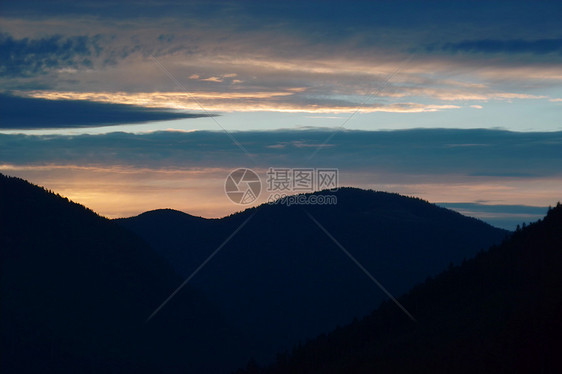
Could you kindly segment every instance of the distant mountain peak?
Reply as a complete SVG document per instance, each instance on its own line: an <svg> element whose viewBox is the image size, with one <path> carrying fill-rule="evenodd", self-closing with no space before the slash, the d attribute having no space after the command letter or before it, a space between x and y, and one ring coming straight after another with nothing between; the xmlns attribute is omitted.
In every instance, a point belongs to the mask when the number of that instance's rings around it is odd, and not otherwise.
<svg viewBox="0 0 562 374"><path fill-rule="evenodd" d="M222 307L232 324L239 326L257 341L261 358L274 354L274 347L280 348L365 315L387 297L341 250L331 238L335 238L348 251L387 288L398 295L429 275L435 275L450 263L457 263L504 239L508 232L419 199L392 193L341 187L338 191L328 190L299 195L305 197L333 194L337 199L336 204L287 205L283 200L250 208L220 219L200 220L169 214L140 216L119 220L120 224L141 236L166 258L181 276L203 292L217 305ZM195 278L190 275L199 268ZM325 235L324 229L332 236Z"/></svg>
<svg viewBox="0 0 562 374"><path fill-rule="evenodd" d="M186 218L190 217L194 219L206 219L206 218L199 216L192 215L188 213L170 208L163 208L159 209L156 209L144 212L134 217L153 216L175 216L179 217Z"/></svg>

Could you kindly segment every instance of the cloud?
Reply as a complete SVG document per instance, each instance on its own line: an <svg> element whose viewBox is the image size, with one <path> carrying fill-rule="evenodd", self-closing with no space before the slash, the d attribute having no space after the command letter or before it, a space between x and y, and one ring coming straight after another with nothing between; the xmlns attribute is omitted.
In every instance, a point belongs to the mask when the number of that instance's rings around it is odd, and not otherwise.
<svg viewBox="0 0 562 374"><path fill-rule="evenodd" d="M365 113L381 112L400 113L411 113L434 112L451 109L457 109L461 106L446 104L422 104L410 102L400 102L387 104L351 101L351 99L336 99L320 95L310 94L304 89L294 89L290 88L283 91L272 92L262 91L242 91L220 92L205 91L189 92L137 92L133 93L121 92L98 92L44 91L40 90L28 91L15 91L20 95L51 100L85 100L103 103L134 105L142 106L148 108L170 108L184 110L200 110L202 105L207 111L224 112L238 111L251 112L262 111L285 112L334 113L353 113L359 110Z"/></svg>
<svg viewBox="0 0 562 374"><path fill-rule="evenodd" d="M501 56L469 52L459 55L443 48L475 50L484 48L477 41L497 41L489 44L498 50L550 50L560 36L559 6L553 2L539 6L517 1L508 7L492 2L482 2L477 5L461 2L404 3L400 2L362 2L352 3L330 2L278 3L146 1L132 7L130 2L85 2L53 1L48 6L40 2L23 0L4 4L0 21L8 50L25 63L19 64L4 60L12 73L0 76L0 85L10 90L31 91L48 88L54 96L59 93L113 95L126 91L140 97L120 99L145 101L141 105L162 107L165 100L171 108L195 109L187 99L157 98L157 94L177 89L175 82L150 57L155 56L170 73L210 111L264 111L324 113L349 113L359 108L363 112L424 113L467 107L466 100L476 101L526 99L557 95L562 86L562 69L556 53L533 53L534 58ZM34 45L49 45L36 62L31 58ZM286 94L262 98L255 96L260 92ZM226 98L230 94L249 94L247 98ZM434 46L433 52L423 48L428 42ZM498 115L489 105L486 115Z"/></svg>
<svg viewBox="0 0 562 374"><path fill-rule="evenodd" d="M515 231L516 226L524 222L528 223L533 222L544 217L547 212L548 208L544 207L521 205L484 204L475 203L436 203L440 206L458 211L462 214L479 218L497 227Z"/></svg>
<svg viewBox="0 0 562 374"><path fill-rule="evenodd" d="M58 35L37 39L16 39L4 32L0 36L0 70L1 75L12 77L23 77L46 73L67 68L67 72L79 67L92 68L91 57L100 53L101 49L98 43L98 37L80 36L65 37Z"/></svg>
<svg viewBox="0 0 562 374"><path fill-rule="evenodd" d="M224 79L220 77L212 76L211 77L199 79L201 80L199 81L210 82L220 83L224 81Z"/></svg>
<svg viewBox="0 0 562 374"><path fill-rule="evenodd" d="M0 93L0 129L30 129L63 128L94 126L103 126L164 120L169 120L183 118L194 118L207 116L202 114L195 114L183 112L174 112L169 110L149 108L131 105L94 102L83 100L51 100L36 98L26 98Z"/></svg>
<svg viewBox="0 0 562 374"><path fill-rule="evenodd" d="M246 155L222 132L197 131L185 133L179 132L154 132L141 134L111 133L103 135L57 136L0 135L0 160L7 164L72 164L88 166L96 165L159 168L225 168L246 165L265 169L271 166L288 167L335 167L346 170L412 175L459 175L465 178L490 178L495 180L524 179L530 180L561 175L562 155L559 150L562 145L562 133L517 133L495 130L454 130L344 131L338 132L331 138L332 132L327 130L310 129L305 130L252 131L236 132L231 134L253 157ZM316 155L312 157L319 145L324 145Z"/></svg>
<svg viewBox="0 0 562 374"><path fill-rule="evenodd" d="M557 54L562 54L562 38L556 38L552 39L524 40L521 39L503 40L486 39L480 40L469 40L453 43L447 43L441 46L441 50L454 53L464 52L467 53L502 53L515 54L519 53L546 54L552 53Z"/></svg>
<svg viewBox="0 0 562 374"><path fill-rule="evenodd" d="M199 110L190 93L210 112L277 111L330 117L343 112L342 121L354 112L382 112L360 119L387 128L421 125L466 126L540 126L559 129L558 111L562 80L560 49L562 2L487 1L379 2L323 2L127 1L18 0L1 2L0 86L27 98L58 100L28 102L29 112L0 116L1 126L50 125L90 125L185 117L190 115L166 110ZM462 175L458 186L418 184L420 189L435 191L436 196L453 191L458 195L473 180L501 180L502 194L513 180L537 183L537 178L556 174L560 146L559 133L532 136L501 132L454 132L431 130L434 132L340 132L310 161L318 165L332 165L367 175L372 184L377 172L381 183L415 193L411 175L428 174L430 179L440 176ZM103 136L49 137L1 137L0 162L58 165L104 163L120 166L182 169L245 165L249 160L222 134L199 132L189 133L115 134ZM327 135L315 129L302 132L234 133L262 165L305 165L314 145L323 144ZM256 113L230 116L234 122L254 118L290 127L299 116ZM173 92L178 86L150 57L154 55L189 92ZM44 104L53 104L40 117L32 113ZM495 190L493 185L471 190L474 194ZM475 108L487 102L485 111L466 110L472 103ZM402 175L402 186L387 175Z"/></svg>

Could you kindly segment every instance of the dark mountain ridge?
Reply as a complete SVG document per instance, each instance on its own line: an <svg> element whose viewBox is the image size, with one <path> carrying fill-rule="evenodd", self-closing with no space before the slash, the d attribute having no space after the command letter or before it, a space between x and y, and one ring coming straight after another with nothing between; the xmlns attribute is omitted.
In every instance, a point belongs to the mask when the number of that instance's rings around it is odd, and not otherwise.
<svg viewBox="0 0 562 374"><path fill-rule="evenodd" d="M457 262L505 236L506 232L420 200L392 194L345 188L337 192L338 204L334 206L298 206L264 205L220 219L206 219L171 210L152 211L133 218L112 222L84 207L20 179L0 175L0 342L2 350L1 372L105 372L220 373L239 365L252 356L264 359L304 338L324 332L370 312L386 297L342 252L306 214L312 215L394 294L400 294L413 282L439 270L452 261ZM225 245L221 252L147 324L146 319L197 266L244 222L245 226ZM393 305L395 314L402 313Z"/></svg>
<svg viewBox="0 0 562 374"><path fill-rule="evenodd" d="M73 373L80 372L135 373L208 373L223 372L238 362L244 362L247 350L235 331L228 326L221 314L204 296L188 285L148 323L144 321L182 281L165 261L137 236L86 208L18 178L7 177L0 174L0 341L1 347L0 372L5 373Z"/></svg>
<svg viewBox="0 0 562 374"><path fill-rule="evenodd" d="M393 294L399 295L428 276L436 274L452 262L457 263L502 240L508 232L418 199L389 193L343 188L336 192L325 191L314 193L337 196L337 205L288 206L267 204L220 219L206 220L167 210L148 212L136 217L117 221L143 238L165 258L183 278L187 278L216 248L248 219L247 223L190 282L223 311L231 324L246 332L259 348L254 353L260 360L272 358L274 352L287 348L297 341L314 336L367 314L388 298L307 215L312 216Z"/></svg>
<svg viewBox="0 0 562 374"><path fill-rule="evenodd" d="M416 324L395 311L395 305L386 302L368 316L327 334L323 334L303 345L295 346L291 353L278 354L276 364L261 369L254 361L237 374L322 374L343 373L358 374L377 373L562 373L562 360L560 353L562 338L562 237L562 207L559 202L557 207L550 210L544 219L517 231L508 239L458 266L454 266L414 288L400 298L400 302L418 318Z"/></svg>

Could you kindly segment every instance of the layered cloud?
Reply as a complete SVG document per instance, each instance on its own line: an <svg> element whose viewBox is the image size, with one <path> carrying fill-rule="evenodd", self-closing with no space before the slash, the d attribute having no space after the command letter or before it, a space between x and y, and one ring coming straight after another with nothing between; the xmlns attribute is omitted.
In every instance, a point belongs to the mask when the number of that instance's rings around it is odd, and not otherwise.
<svg viewBox="0 0 562 374"><path fill-rule="evenodd" d="M558 18L560 3L484 2L476 4L462 2L402 3L357 2L346 4L339 2L268 3L196 2L79 2L56 1L49 3L23 1L3 4L1 44L4 53L0 63L2 87L29 97L78 99L153 107L198 110L200 106L211 111L262 111L334 113L360 111L365 112L420 113L442 111L492 101L525 100L557 100L562 94L562 57L560 53L561 27Z"/></svg>
<svg viewBox="0 0 562 374"><path fill-rule="evenodd" d="M562 146L562 133L518 133L495 130L446 130L354 131L347 130L336 132L325 130L304 130L250 131L231 133L229 138L224 132L201 131L184 132L168 131L135 134L125 133L110 133L102 135L58 136L0 135L0 159L4 164L25 165L52 165L106 166L189 169L234 167L240 165L262 168L273 166L304 167L319 167L326 165L344 169L412 175L452 174L470 177L535 178L562 176L562 155L559 151Z"/></svg>

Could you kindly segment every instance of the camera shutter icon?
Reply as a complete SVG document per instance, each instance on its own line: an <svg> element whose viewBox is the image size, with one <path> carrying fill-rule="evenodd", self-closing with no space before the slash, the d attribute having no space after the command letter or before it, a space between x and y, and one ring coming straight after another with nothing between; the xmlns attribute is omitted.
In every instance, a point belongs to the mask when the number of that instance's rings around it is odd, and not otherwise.
<svg viewBox="0 0 562 374"><path fill-rule="evenodd" d="M261 181L258 176L252 169L240 168L231 172L226 179L225 184L225 192L229 199L236 204L245 205L252 203L259 197L261 190Z"/></svg>

